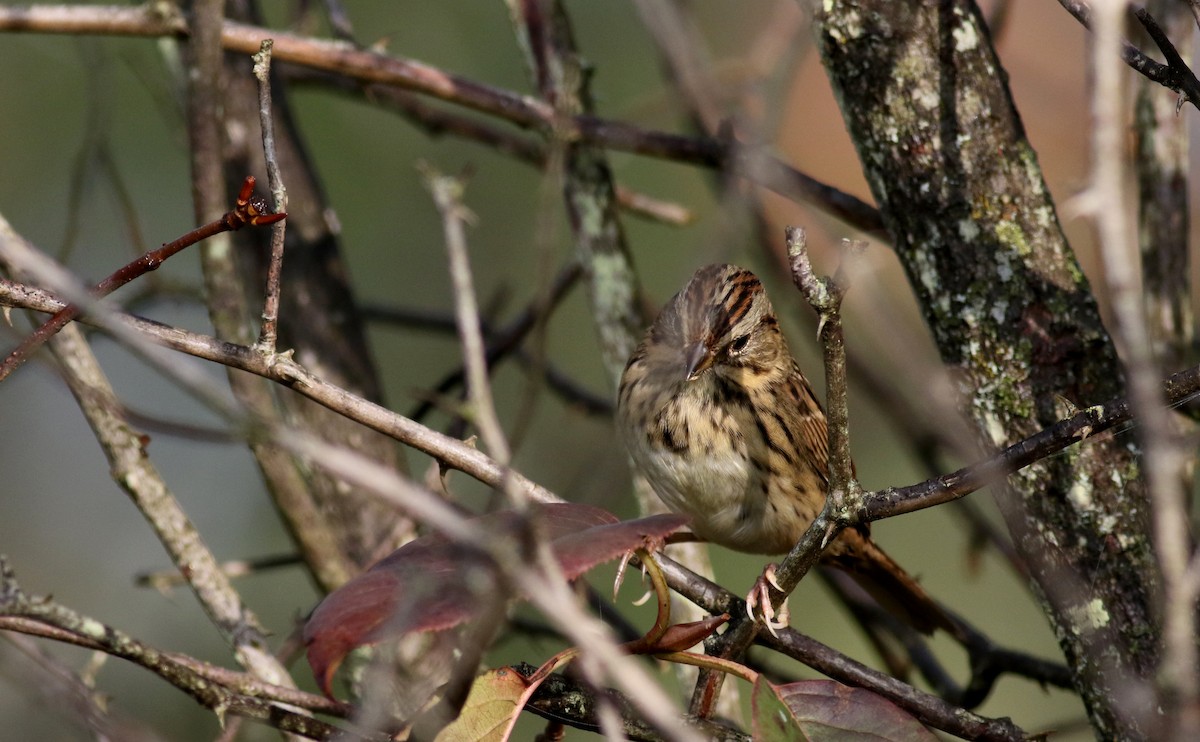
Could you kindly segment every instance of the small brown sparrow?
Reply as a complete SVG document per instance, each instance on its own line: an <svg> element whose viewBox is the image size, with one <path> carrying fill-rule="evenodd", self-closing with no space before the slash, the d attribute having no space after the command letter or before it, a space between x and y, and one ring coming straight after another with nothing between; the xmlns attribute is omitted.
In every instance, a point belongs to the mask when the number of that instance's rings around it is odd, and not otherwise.
<svg viewBox="0 0 1200 742"><path fill-rule="evenodd" d="M700 268L663 309L626 365L620 384L617 415L619 432L637 467L669 509L690 516L693 532L705 540L747 553L780 554L790 550L822 509L828 489L828 440L825 414L810 385L790 353L762 284L752 272L730 265L715 264ZM953 624L923 589L871 540L867 524L841 532L824 551L821 561L846 570L890 611L925 633Z"/></svg>

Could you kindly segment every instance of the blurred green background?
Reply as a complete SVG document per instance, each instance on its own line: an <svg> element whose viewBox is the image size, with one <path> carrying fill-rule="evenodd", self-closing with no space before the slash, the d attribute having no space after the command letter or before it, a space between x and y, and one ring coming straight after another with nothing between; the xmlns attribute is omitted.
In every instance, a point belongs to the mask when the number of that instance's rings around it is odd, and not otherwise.
<svg viewBox="0 0 1200 742"><path fill-rule="evenodd" d="M163 61L172 41L8 34L0 36L0 212L41 249L58 256L74 227L76 244L63 258L79 275L96 280L144 249L175 237L193 226L185 131L175 79ZM485 306L501 297L500 319L537 295L534 277L563 262L572 249L555 180L483 147L450 139L431 140L408 123L366 103L320 90L296 89L295 111L342 228L345 254L360 301L452 311L439 218L414 166L422 159L447 172L474 167L465 201L479 218L470 238L477 287ZM108 476L107 466L69 393L41 357L0 386L0 543L27 592L43 593L158 646L231 666L228 650L185 590L164 594L133 586L133 574L169 564L143 520ZM796 3L700 0L689 4L723 83L741 87L772 146L804 172L870 198ZM681 229L625 216L626 231L647 295L659 305L702 263L730 259L763 272L797 354L821 387L811 314L750 235L742 206L715 198L712 172L618 153L610 161L620 184L692 209L696 221ZM1069 197L1083 181L1086 140L1082 31L1063 11L1048 4L1017 3L999 45L1026 125L1057 197ZM939 509L876 524L877 539L932 592L1005 645L1056 658L1057 644L1019 579L990 551L971 569L963 521ZM531 88L502 2L347 2L359 39L496 86L526 92ZM244 446L201 442L153 432L149 453L220 560L288 552L288 543ZM690 131L676 98L664 83L657 55L631 3L567 2L581 50L595 66L594 90L599 114L669 131ZM630 476L607 419L586 417L542 390L516 453L517 468L562 496L631 513ZM868 286L851 296L849 344L887 369L898 388L930 395L918 377L934 356L894 257L879 245L871 248ZM111 659L95 679L115 709L145 722L167 739L207 739L220 732L212 715L142 669ZM404 412L458 360L455 337L376 326L370 331L392 409ZM61 707L41 702L27 658L0 642L0 739L83 739L84 733ZM215 416L106 338L95 335L95 347L119 394L138 412L173 421L215 426ZM908 484L926 478L903 444L903 433L851 387L852 436L859 473L866 487ZM557 366L597 394L610 394L582 291L576 289L549 323L545 350ZM1073 696L1006 677L980 712L1012 718L1029 732L1068 728L1083 716ZM238 581L243 597L280 641L312 606L316 595L299 569L290 567ZM841 609L812 580L792 600L794 626L865 662L877 662ZM154 279L185 291L137 305L137 312L207 333L207 314L188 291L199 291L198 253L192 249L169 262ZM783 224L805 225L822 270L835 267L830 250L850 230L800 205L766 195L779 251ZM512 427L528 403L528 385L517 367L508 363L495 374L501 418ZM746 86L758 74L747 60L766 33L793 22L798 33L766 77ZM715 549L719 582L744 593L761 568L761 560ZM558 646L513 641L493 661L544 661ZM1087 271L1092 265L1084 226L1067 222ZM962 678L966 659L941 638L935 647ZM40 643L75 667L87 662L87 652ZM247 723L242 739L275 739L275 732ZM410 453L411 471L420 476L430 462ZM1091 733L1076 729L1055 739L1087 739ZM69 206L73 182L81 188L77 210ZM20 334L0 327L5 348ZM972 499L992 515L988 493ZM451 485L471 491L465 476L455 475ZM301 661L294 674L308 684L308 671ZM611 569L598 572L597 585L611 580ZM131 210L117 195L127 189Z"/></svg>

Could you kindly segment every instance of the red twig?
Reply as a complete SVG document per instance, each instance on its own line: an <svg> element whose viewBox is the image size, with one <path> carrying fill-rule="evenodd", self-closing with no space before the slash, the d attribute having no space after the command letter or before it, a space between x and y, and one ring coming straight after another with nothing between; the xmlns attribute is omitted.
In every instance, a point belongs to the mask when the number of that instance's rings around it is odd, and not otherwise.
<svg viewBox="0 0 1200 742"><path fill-rule="evenodd" d="M235 231L247 225L258 226L271 224L286 218L286 213L273 213L265 199L253 193L256 178L247 175L234 207L219 219L192 230L175 240L145 254L119 269L99 283L92 292L96 298L103 297L140 276L157 269L169 258L189 246L225 231ZM69 304L50 318L22 341L20 345L8 355L0 366L0 382L5 379L28 359L30 354L81 313L81 308L74 304Z"/></svg>

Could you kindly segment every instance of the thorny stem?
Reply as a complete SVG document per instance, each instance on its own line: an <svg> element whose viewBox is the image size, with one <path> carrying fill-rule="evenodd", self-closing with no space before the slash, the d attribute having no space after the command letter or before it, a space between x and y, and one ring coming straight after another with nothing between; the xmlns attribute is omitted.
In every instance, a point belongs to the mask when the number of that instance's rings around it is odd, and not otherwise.
<svg viewBox="0 0 1200 742"><path fill-rule="evenodd" d="M275 223L286 218L286 213L274 213L262 198L253 194L255 178L247 175L234 207L220 218L188 232L179 238L145 254L119 269L99 283L92 291L96 298L104 297L133 280L160 267L165 261L187 247L222 232L238 230L247 225L257 226ZM23 340L0 365L0 383L28 359L29 355L83 311L79 305L69 304L56 313Z"/></svg>

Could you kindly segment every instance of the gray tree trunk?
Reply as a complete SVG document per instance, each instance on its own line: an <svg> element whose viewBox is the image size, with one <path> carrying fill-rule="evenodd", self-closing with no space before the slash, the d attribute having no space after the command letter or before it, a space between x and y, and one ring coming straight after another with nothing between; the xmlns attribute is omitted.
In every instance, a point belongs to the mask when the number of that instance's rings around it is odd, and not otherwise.
<svg viewBox="0 0 1200 742"><path fill-rule="evenodd" d="M1063 417L1060 397L1081 408L1122 394L1120 365L1087 283L1062 232L1035 155L1027 139L981 15L973 3L954 0L915 2L871 1L816 3L816 30L823 59L872 190L943 359L961 381L964 402L987 446L1006 447ZM1133 708L1123 681L1152 675L1156 664L1157 635L1150 611L1155 570L1149 539L1148 513L1132 439L1127 437L1087 442L1014 475L994 491L1018 551L1029 564L1036 593L1046 610L1100 739L1140 739L1152 734L1147 718Z"/></svg>

